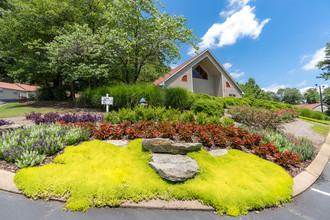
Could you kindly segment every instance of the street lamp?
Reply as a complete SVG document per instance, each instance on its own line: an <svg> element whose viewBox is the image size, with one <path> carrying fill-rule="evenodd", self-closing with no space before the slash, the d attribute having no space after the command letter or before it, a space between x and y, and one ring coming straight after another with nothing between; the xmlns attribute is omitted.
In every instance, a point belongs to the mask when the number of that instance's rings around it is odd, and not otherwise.
<svg viewBox="0 0 330 220"><path fill-rule="evenodd" d="M321 110L323 114L323 105L322 98L321 85L319 86L317 85L319 84L315 84L316 87L319 87L320 99L321 106ZM326 87L323 85L322 85L322 88Z"/></svg>

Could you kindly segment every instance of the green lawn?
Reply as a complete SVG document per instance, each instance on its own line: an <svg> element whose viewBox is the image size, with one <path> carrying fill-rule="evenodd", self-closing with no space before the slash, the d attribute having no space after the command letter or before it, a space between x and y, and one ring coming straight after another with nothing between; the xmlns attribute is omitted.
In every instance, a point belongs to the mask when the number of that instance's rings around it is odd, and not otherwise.
<svg viewBox="0 0 330 220"><path fill-rule="evenodd" d="M48 198L52 196L63 197L67 199L67 207L73 210L86 210L92 207L115 206L127 200L134 201L148 200L152 198L184 200L198 200L204 204L213 206L221 214L225 213L235 216L246 213L252 209L260 209L291 201L293 180L281 167L271 162L262 159L254 155L231 149L224 157L213 157L204 150L187 154L199 163L199 175L182 183L171 183L160 178L148 164L151 158L150 154L142 149L141 138L131 142L126 148L118 147L114 145L96 140L95 141L85 142L78 146L70 146L66 148L64 154L57 156L52 164L36 167L21 169L15 176L14 181L21 190L28 196L34 198Z"/></svg>
<svg viewBox="0 0 330 220"><path fill-rule="evenodd" d="M316 132L325 136L327 136L330 130L330 129L329 125L322 125L318 123L315 123L309 120L301 119L303 121L307 122L311 124L313 124L312 130Z"/></svg>
<svg viewBox="0 0 330 220"><path fill-rule="evenodd" d="M10 117L19 116L23 116L27 113L36 112L40 112L44 113L49 112L60 112L60 110L59 109L51 108L39 108L33 107L26 105L23 103L16 102L13 102L0 106L0 118Z"/></svg>
<svg viewBox="0 0 330 220"><path fill-rule="evenodd" d="M311 118L300 116L299 117L299 118L310 121L319 123L327 125L330 125L330 121L323 120L319 120Z"/></svg>

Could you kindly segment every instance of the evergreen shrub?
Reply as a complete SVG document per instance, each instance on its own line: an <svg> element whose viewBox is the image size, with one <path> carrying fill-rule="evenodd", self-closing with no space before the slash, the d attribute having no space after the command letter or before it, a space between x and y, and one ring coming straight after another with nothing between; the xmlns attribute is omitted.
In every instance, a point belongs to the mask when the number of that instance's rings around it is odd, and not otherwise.
<svg viewBox="0 0 330 220"><path fill-rule="evenodd" d="M216 116L220 117L223 116L224 112L224 110L220 102L216 101L217 100L205 99L198 99L192 104L191 109L191 110L197 113L202 112L208 115L209 116Z"/></svg>

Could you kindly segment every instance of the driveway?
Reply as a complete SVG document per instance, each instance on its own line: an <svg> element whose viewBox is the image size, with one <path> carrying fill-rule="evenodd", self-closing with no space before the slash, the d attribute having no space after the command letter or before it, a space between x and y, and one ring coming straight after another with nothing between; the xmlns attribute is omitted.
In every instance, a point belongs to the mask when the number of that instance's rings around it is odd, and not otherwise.
<svg viewBox="0 0 330 220"><path fill-rule="evenodd" d="M6 220L13 219L21 220L38 219L53 220L61 219L80 220L91 219L95 220L104 219L116 219L120 220L139 219L176 220L189 220L193 219L198 220L202 220L209 219L213 220L230 219L273 219L296 220L305 219L310 220L329 219L330 213L329 205L330 203L330 163L329 161L323 173L314 185L304 193L296 197L289 203L282 207L268 209L257 212L251 212L246 215L241 215L237 218L224 215L224 216L205 211L188 211L154 210L139 209L119 208L95 208L91 209L86 212L79 212L63 211L63 203L57 202L46 202L42 200L33 201L21 195L0 191L0 219Z"/></svg>

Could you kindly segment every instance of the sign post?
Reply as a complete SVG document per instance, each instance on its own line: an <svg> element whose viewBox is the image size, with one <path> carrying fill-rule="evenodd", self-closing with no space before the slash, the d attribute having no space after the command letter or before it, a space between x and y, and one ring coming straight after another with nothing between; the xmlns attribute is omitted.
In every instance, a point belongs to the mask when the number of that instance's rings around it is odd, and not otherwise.
<svg viewBox="0 0 330 220"><path fill-rule="evenodd" d="M110 112L109 111L109 105L113 105L113 97L109 97L107 93L106 96L102 96L101 99L101 104L105 104L106 106L106 113Z"/></svg>

